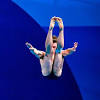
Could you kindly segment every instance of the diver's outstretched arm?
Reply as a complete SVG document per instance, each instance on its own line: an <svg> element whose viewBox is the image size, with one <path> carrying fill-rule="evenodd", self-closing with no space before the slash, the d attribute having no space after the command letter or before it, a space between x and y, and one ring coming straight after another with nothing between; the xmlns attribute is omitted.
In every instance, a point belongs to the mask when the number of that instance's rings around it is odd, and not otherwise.
<svg viewBox="0 0 100 100"><path fill-rule="evenodd" d="M40 58L45 55L45 52L43 51L38 50L31 45L31 44L27 42L25 43L28 48L29 48L30 52L38 58Z"/></svg>
<svg viewBox="0 0 100 100"><path fill-rule="evenodd" d="M78 42L75 42L73 47L71 48L65 49L67 50L62 50L62 55L65 56L69 55L76 51L77 45L78 47Z"/></svg>

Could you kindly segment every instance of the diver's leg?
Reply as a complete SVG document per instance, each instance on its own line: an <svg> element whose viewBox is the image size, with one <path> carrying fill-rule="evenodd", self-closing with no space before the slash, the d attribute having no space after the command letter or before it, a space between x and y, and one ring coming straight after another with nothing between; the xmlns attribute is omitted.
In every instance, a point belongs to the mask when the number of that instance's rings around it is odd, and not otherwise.
<svg viewBox="0 0 100 100"><path fill-rule="evenodd" d="M64 28L63 24L62 19L58 17L57 21L59 26L59 30L60 29L58 38L57 43L57 47L55 57L53 69L54 74L58 77L60 77L62 73L63 65L64 59L62 55L62 52L61 52L64 46Z"/></svg>
<svg viewBox="0 0 100 100"><path fill-rule="evenodd" d="M55 21L53 17L52 16L51 20L48 32L45 43L46 53L50 54L50 51L53 43L52 36L52 32L54 27Z"/></svg>
<svg viewBox="0 0 100 100"><path fill-rule="evenodd" d="M43 76L47 76L51 74L52 70L52 64L50 59L46 56L42 59L40 59L41 69L41 71Z"/></svg>
<svg viewBox="0 0 100 100"><path fill-rule="evenodd" d="M64 47L64 28L62 19L58 17L58 20L57 20L59 27L59 34L57 42L57 47L58 45L57 49L59 50Z"/></svg>
<svg viewBox="0 0 100 100"><path fill-rule="evenodd" d="M55 76L60 77L62 75L62 71L63 67L64 58L63 58L61 53L57 53L55 56L54 64L53 68L53 72Z"/></svg>
<svg viewBox="0 0 100 100"><path fill-rule="evenodd" d="M40 61L42 74L43 76L47 76L51 73L52 69L52 65L50 60L52 59L49 59L51 54L53 41L52 38L52 33L53 29L50 25L49 29L46 39L45 43L46 53L43 59L41 60Z"/></svg>
<svg viewBox="0 0 100 100"><path fill-rule="evenodd" d="M52 37L52 32L54 27L55 21L53 16L51 19L51 20L48 33L46 38L45 45L46 50L46 54L43 59L40 59L41 69L43 76L47 76L51 73L52 69L52 63L51 58L52 56L51 51L53 42Z"/></svg>
<svg viewBox="0 0 100 100"><path fill-rule="evenodd" d="M59 51L64 48L64 34L62 29L59 33L59 34L57 42L57 50Z"/></svg>

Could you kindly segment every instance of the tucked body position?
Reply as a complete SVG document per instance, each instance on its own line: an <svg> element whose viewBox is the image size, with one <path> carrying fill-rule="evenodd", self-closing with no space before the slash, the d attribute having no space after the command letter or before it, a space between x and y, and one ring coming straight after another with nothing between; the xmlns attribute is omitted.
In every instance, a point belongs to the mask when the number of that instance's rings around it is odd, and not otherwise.
<svg viewBox="0 0 100 100"><path fill-rule="evenodd" d="M51 19L49 28L45 43L45 50L46 48L45 52L40 50L38 50L31 45L30 43L26 42L27 47L29 48L30 52L38 58L39 58L41 66L41 71L43 76L48 76L52 73L50 72L53 72L55 76L60 77L62 75L62 71L63 67L64 57L69 55L76 51L76 49L78 44L79 43L75 42L73 47L71 48L70 48L63 50L64 46L64 28L62 19L59 17L52 17ZM54 29L55 22L57 22L59 27L59 34L57 38L55 35L52 35L53 27Z"/></svg>

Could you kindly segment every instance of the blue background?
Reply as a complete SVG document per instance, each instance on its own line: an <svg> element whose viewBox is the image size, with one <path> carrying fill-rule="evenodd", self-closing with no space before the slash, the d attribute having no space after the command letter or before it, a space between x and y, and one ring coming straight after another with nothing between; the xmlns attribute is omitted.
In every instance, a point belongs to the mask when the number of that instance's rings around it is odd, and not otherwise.
<svg viewBox="0 0 100 100"><path fill-rule="evenodd" d="M79 100L100 100L100 45L99 47L100 39L99 41L100 33L100 12L99 14L100 8L100 0L89 0L85 1L85 0L78 1L70 0L72 1L66 0L52 0L48 1L44 0L40 1L41 0L22 0L24 1L16 0L11 1L2 1L0 4L0 44L1 42L0 51L0 100L28 100L26 99L33 100L47 100L45 99L52 100L74 100L72 99ZM45 45L45 40L48 29L49 24L51 16L58 16L63 18L64 24L64 32L65 44L64 49L71 47L75 41L79 42L79 45L75 54L65 57L64 67L62 77L57 79L52 76L48 78L42 76L40 67L39 60L33 56L25 46L25 42L30 42L35 47L40 50L45 50L44 43ZM56 23L53 34L58 35L58 28Z"/></svg>

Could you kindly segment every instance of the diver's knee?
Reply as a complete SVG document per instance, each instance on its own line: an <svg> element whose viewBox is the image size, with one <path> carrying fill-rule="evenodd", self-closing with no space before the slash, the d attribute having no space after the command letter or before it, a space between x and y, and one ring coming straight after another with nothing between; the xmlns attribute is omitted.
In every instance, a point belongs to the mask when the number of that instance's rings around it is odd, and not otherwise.
<svg viewBox="0 0 100 100"><path fill-rule="evenodd" d="M42 71L42 75L45 76L49 76L51 74L51 70L47 70L49 71L45 70L45 72L43 69Z"/></svg>
<svg viewBox="0 0 100 100"><path fill-rule="evenodd" d="M59 77L63 74L59 73L61 74L55 73L55 76Z"/></svg>
<svg viewBox="0 0 100 100"><path fill-rule="evenodd" d="M61 70L59 71L54 71L54 75L58 77L60 77L62 75L62 71Z"/></svg>

